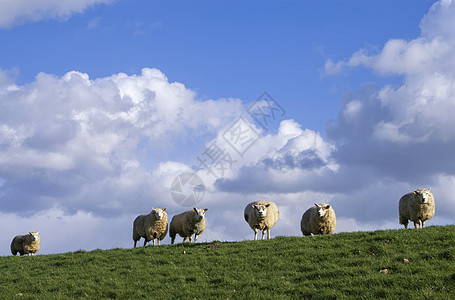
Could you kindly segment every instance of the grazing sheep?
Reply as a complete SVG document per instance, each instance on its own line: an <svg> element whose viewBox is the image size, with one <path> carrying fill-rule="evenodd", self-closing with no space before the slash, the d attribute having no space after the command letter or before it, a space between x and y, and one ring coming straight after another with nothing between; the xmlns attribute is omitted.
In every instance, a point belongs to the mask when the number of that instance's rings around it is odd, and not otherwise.
<svg viewBox="0 0 455 300"><path fill-rule="evenodd" d="M321 203L309 208L303 215L301 221L301 230L303 235L307 236L312 234L316 235L321 234L330 234L334 233L336 226L336 217L335 212L332 206L325 203Z"/></svg>
<svg viewBox="0 0 455 300"><path fill-rule="evenodd" d="M28 234L24 235L19 235L15 237L12 241L11 246L11 251L14 256L18 253L22 256L25 255L32 255L37 252L40 248L40 240L39 231L37 232L29 232Z"/></svg>
<svg viewBox="0 0 455 300"><path fill-rule="evenodd" d="M407 230L408 220L414 222L414 226L416 229L418 224L421 229L425 226L425 221L430 220L434 216L435 212L435 203L434 198L432 194L429 189L418 189L413 192L407 194L402 197L399 202L399 222L405 226Z"/></svg>
<svg viewBox="0 0 455 300"><path fill-rule="evenodd" d="M155 245L155 239L157 239L159 246L161 240L163 240L167 233L168 229L168 219L166 211L165 213L166 208L162 209L157 208L153 208L149 214L144 214L140 215L134 220L133 227L133 233L134 247L136 247L136 243L141 237L145 239L144 242L144 247L148 241L153 240L153 245Z"/></svg>
<svg viewBox="0 0 455 300"><path fill-rule="evenodd" d="M265 233L267 231L267 239L270 239L270 229L275 225L279 218L279 211L277 206L274 202L265 200L260 200L251 202L247 205L244 211L244 217L246 221L249 225L254 231L254 240L257 240L258 230L262 230L262 239L264 239Z"/></svg>
<svg viewBox="0 0 455 300"><path fill-rule="evenodd" d="M171 240L171 244L174 244L176 233L183 237L183 242L186 242L189 237L190 244L192 241L192 235L195 234L194 241L195 244L199 235L203 233L206 227L205 218L205 214L208 209L200 209L192 208L194 209L176 215L172 218L169 229Z"/></svg>

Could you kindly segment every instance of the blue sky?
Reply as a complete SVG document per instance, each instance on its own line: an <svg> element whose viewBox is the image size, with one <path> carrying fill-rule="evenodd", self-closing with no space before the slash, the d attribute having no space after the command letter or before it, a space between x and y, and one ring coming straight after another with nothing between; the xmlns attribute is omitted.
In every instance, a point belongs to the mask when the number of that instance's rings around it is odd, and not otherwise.
<svg viewBox="0 0 455 300"><path fill-rule="evenodd" d="M131 224L135 216L156 207L167 207L171 216L185 209L172 201L168 190L174 178L185 172L197 172L206 186L205 198L198 205L207 207L208 228L201 240L241 240L251 238L252 232L242 220L243 207L250 201L265 197L278 203L282 217L271 235L300 235L298 226L302 213L315 202L332 203L338 216L338 231L348 231L399 228L397 202L402 195L417 188L431 186L438 203L451 207L455 167L452 154L455 138L452 132L455 93L452 63L455 52L454 22L455 6L451 1L149 1L142 0L56 1L30 4L26 1L0 0L4 8L0 15L0 224L7 231L0 238L0 255L7 255L10 240L15 234L41 230L43 254L95 248L131 247ZM266 90L285 111L265 130L248 115L247 109ZM230 148L226 134L240 116L251 122L259 136L241 156ZM212 144L228 152L232 161L226 172L216 178L197 161ZM437 213L430 225L453 223L453 208ZM114 236L99 237L95 231L115 232ZM60 239L55 237L69 231L70 236ZM71 235L84 235L75 241Z"/></svg>
<svg viewBox="0 0 455 300"><path fill-rule="evenodd" d="M59 18L32 22L2 30L0 36L3 46L0 51L3 70L14 69L19 72L17 82L29 82L40 72L62 75L71 70L87 73L92 78L104 77L117 73L138 74L143 67L159 68L172 81L182 82L189 88L196 91L200 99L213 99L233 97L248 101L254 101L263 91L267 91L282 102L298 109L288 111L289 117L301 120L306 126L321 131L327 119L336 117L340 97L346 90L355 89L368 81L390 82L390 78L376 78L373 73L360 70L334 78L320 78L326 59L341 60L361 48L366 47L378 50L389 38L411 39L419 34L419 21L434 1L283 1L187 1L114 1L110 4L89 6L83 13L71 15L65 22Z"/></svg>

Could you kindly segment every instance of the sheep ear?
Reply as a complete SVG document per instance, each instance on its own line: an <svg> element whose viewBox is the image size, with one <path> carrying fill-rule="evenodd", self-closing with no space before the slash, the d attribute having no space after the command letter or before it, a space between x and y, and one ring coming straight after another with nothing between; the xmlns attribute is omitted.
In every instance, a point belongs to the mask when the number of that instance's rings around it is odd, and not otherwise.
<svg viewBox="0 0 455 300"><path fill-rule="evenodd" d="M319 205L315 203L314 203L316 207L319 207Z"/></svg>
<svg viewBox="0 0 455 300"><path fill-rule="evenodd" d="M28 233L31 235L33 235L33 233L31 232Z"/></svg>
<svg viewBox="0 0 455 300"><path fill-rule="evenodd" d="M412 192L415 194L418 194L417 191Z"/></svg>
<svg viewBox="0 0 455 300"><path fill-rule="evenodd" d="M194 206L193 209L196 213L197 211L197 210Z"/></svg>
<svg viewBox="0 0 455 300"><path fill-rule="evenodd" d="M37 231L36 234L39 234L39 231Z"/></svg>
<svg viewBox="0 0 455 300"><path fill-rule="evenodd" d="M267 209L270 205L271 204L266 204L265 206Z"/></svg>
<svg viewBox="0 0 455 300"><path fill-rule="evenodd" d="M256 204L253 204L252 207L255 208L256 208Z"/></svg>
<svg viewBox="0 0 455 300"><path fill-rule="evenodd" d="M428 188L429 193L431 190L431 188Z"/></svg>
<svg viewBox="0 0 455 300"><path fill-rule="evenodd" d="M203 210L205 211L203 212L205 212L209 209L207 208Z"/></svg>
<svg viewBox="0 0 455 300"><path fill-rule="evenodd" d="M163 212L166 211L167 208L163 208L162 210Z"/></svg>
<svg viewBox="0 0 455 300"><path fill-rule="evenodd" d="M329 204L324 208L329 209L330 209L331 206Z"/></svg>

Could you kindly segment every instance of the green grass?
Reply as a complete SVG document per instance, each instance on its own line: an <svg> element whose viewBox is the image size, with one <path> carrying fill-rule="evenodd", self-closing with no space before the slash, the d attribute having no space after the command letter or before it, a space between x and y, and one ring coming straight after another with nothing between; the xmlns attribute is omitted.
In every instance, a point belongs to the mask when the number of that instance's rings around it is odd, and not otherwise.
<svg viewBox="0 0 455 300"><path fill-rule="evenodd" d="M249 241L230 243L215 242L202 244L183 244L141 247L134 249L96 250L91 252L79 251L70 253L29 257L0 257L0 299L64 299L71 298L106 299L110 298L125 299L153 298L160 299L330 299L358 298L433 299L455 299L455 226L436 226L418 230L394 230L335 234L328 236L302 237L278 237L268 241ZM388 274L379 273L383 269L388 269Z"/></svg>

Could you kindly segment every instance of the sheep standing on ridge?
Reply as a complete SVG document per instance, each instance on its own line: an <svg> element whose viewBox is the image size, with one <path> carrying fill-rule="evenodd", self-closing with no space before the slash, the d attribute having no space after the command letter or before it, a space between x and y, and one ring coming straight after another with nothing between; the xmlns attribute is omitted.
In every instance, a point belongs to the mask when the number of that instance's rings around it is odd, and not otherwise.
<svg viewBox="0 0 455 300"><path fill-rule="evenodd" d="M163 209L155 208L148 214L144 214L140 215L134 220L133 225L133 233L134 247L136 247L136 243L141 237L144 238L144 247L148 241L153 240L153 245L155 245L155 239L157 239L159 246L161 240L163 240L167 233L168 229L168 219L166 211L165 213L166 208Z"/></svg>
<svg viewBox="0 0 455 300"><path fill-rule="evenodd" d="M265 233L267 231L267 239L270 239L270 229L275 225L279 218L279 211L277 206L274 202L265 200L260 200L251 202L247 205L244 211L244 217L246 221L249 225L254 231L254 240L257 240L258 230L262 230L262 239L264 239Z"/></svg>
<svg viewBox="0 0 455 300"><path fill-rule="evenodd" d="M14 256L18 253L22 256L25 255L32 255L37 252L40 248L40 240L39 231L37 232L29 232L28 234L24 235L19 235L15 237L12 241L11 246L11 251Z"/></svg>
<svg viewBox="0 0 455 300"><path fill-rule="evenodd" d="M174 216L171 221L169 230L171 239L171 244L174 244L175 238L177 233L184 238L182 242L186 242L189 237L190 244L194 233L194 243L196 243L199 235L203 233L206 227L205 214L208 209L199 209L193 208L193 209Z"/></svg>
<svg viewBox="0 0 455 300"><path fill-rule="evenodd" d="M399 220L400 224L404 225L406 230L408 225L408 220L414 222L414 227L417 228L417 224L422 229L425 225L425 221L430 220L434 216L435 212L435 201L433 196L429 189L418 189L413 192L408 193L401 198L399 202Z"/></svg>
<svg viewBox="0 0 455 300"><path fill-rule="evenodd" d="M321 203L314 206L308 209L303 215L301 221L301 230L303 235L307 236L312 234L316 235L321 234L330 234L334 233L336 226L336 217L335 212L332 206L325 203Z"/></svg>

